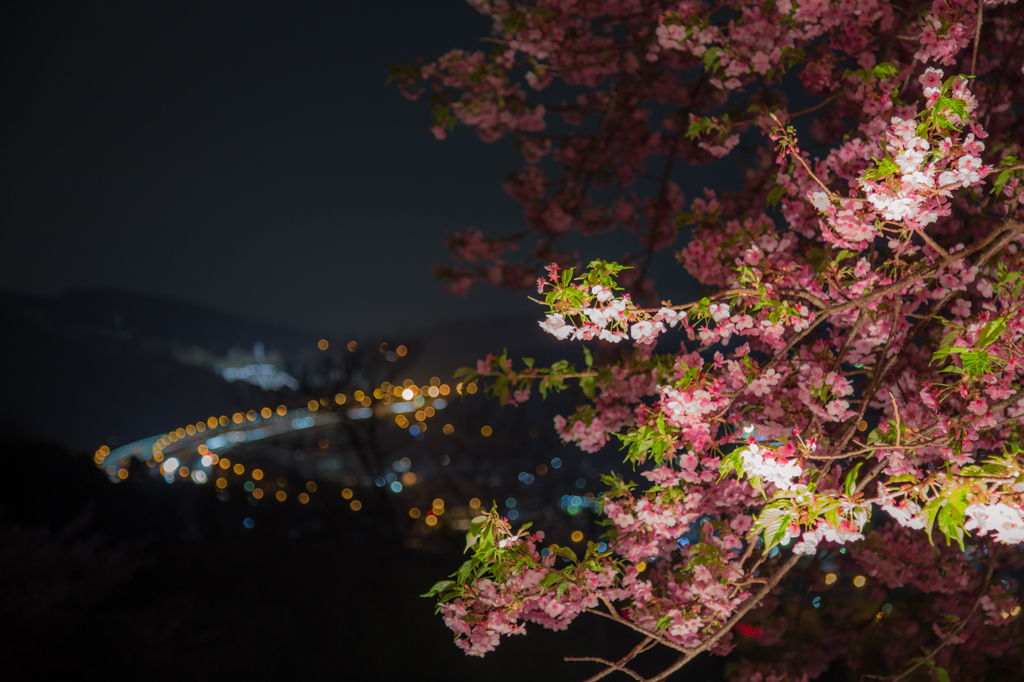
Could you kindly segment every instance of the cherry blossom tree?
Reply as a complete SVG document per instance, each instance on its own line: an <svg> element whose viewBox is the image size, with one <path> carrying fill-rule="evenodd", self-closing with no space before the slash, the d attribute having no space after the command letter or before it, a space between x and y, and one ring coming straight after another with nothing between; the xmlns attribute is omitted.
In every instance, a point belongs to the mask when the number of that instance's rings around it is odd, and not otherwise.
<svg viewBox="0 0 1024 682"><path fill-rule="evenodd" d="M618 443L637 480L609 474L601 505L607 545L590 543L582 556L490 511L474 520L467 538L468 562L429 592L461 648L481 656L530 623L561 630L585 612L637 632L638 644L619 658L581 657L600 666L591 681L617 672L641 680L664 680L698 655L738 653L731 680L757 682L815 678L837 657L868 679L989 679L1020 675L1019 598L1012 572L1024 568L1024 451L1021 447L1024 359L1024 198L1021 107L1024 103L1024 11L1011 1L752 0L470 0L493 24L490 52L454 50L432 63L396 68L393 76L410 99L429 91L436 138L467 125L485 142L513 135L525 162L504 187L524 208L528 230L505 238L468 230L448 238L454 264L437 271L455 294L482 283L536 291L547 311L540 327L565 342L591 342L579 367L565 360L546 367L493 355L461 373L463 382L479 381L504 405L576 386L581 398L575 413L553 419L558 434L587 453ZM621 228L636 234L638 247L617 260L583 263L564 244L567 234L595 235ZM680 305L662 297L690 290L681 277L656 289L649 272L656 253L669 249L707 294ZM688 201L679 183L711 163L738 174L741 190L708 189ZM633 660L656 646L675 650L676 662L651 677L640 675ZM818 634L800 633L812 592ZM862 592L840 589L856 573Z"/></svg>

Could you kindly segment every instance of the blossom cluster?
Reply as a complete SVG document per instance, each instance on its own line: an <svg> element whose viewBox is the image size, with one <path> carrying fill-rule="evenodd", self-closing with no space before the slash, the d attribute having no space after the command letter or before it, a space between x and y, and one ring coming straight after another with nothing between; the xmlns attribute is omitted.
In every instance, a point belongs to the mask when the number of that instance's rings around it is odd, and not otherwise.
<svg viewBox="0 0 1024 682"><path fill-rule="evenodd" d="M558 629L581 613L599 610L667 646L726 654L747 631L776 643L788 629L782 604L807 590L777 591L798 562L818 596L838 636L798 658L765 654L766 664L744 663L735 680L812 679L840 655L890 677L902 674L909 652L956 640L957 656L940 649L927 661L951 677L1011 650L1016 589L1007 574L1024 563L1008 546L1024 544L1024 452L1019 448L1024 396L1024 170L1019 123L1024 77L1015 49L1023 18L1014 3L936 0L904 8L875 0L669 2L546 0L474 0L474 6L494 21L493 54L457 52L398 74L407 92L430 87L437 135L466 124L485 140L516 135L525 163L504 186L523 208L534 248L519 261L509 262L515 240L490 240L470 230L450 238L459 266L439 273L461 294L477 281L539 292L548 310L540 328L565 342L587 342L583 364L516 367L504 356L483 361L465 379L481 379L503 404L517 404L534 385L541 395L580 386L577 410L553 420L558 435L589 453L616 442L649 485L646 490L615 476L601 502L607 552L592 550L562 570L536 551L536 535L501 548L516 559L490 556L441 605L447 621L470 653L482 653L529 621ZM883 609L868 627L851 615L860 609L830 585L843 573L871 577L862 601L893 606L890 591L908 587L922 625ZM599 235L620 227L639 240L620 262L582 262L561 246L567 234ZM655 257L668 248L704 292L683 289L673 304L650 278ZM687 201L681 189L698 165L733 163L741 172L737 190L703 189ZM791 111L796 82L813 106ZM579 90L573 101L561 101L555 81ZM855 661L868 646L883 654Z"/></svg>

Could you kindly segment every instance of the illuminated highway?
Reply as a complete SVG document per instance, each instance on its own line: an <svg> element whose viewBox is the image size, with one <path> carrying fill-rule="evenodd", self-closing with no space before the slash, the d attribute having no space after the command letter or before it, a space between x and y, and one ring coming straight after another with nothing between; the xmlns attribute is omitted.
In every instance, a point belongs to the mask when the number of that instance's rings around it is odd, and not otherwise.
<svg viewBox="0 0 1024 682"><path fill-rule="evenodd" d="M420 438L427 428L426 421L448 405L445 397L452 390L435 378L427 385L420 387L408 380L401 385L384 384L369 394L357 390L352 397L352 407L342 408L350 400L344 394L309 402L306 407L289 410L284 406L215 417L113 449L104 446L95 452L94 461L115 482L129 478L128 467L131 459L147 462L150 467L158 466L166 481L189 479L198 484L205 484L210 478L211 471L225 454L241 445L338 423L344 418L352 420L393 417L397 426ZM448 435L453 431L450 424L441 429ZM471 385L466 392L475 392L477 386ZM461 393L463 384L458 384L454 390Z"/></svg>

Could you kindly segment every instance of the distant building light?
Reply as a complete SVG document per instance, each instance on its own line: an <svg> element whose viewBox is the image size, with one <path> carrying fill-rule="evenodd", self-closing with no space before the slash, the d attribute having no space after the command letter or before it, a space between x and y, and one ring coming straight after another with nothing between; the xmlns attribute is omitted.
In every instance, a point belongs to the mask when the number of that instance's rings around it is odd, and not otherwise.
<svg viewBox="0 0 1024 682"><path fill-rule="evenodd" d="M374 414L372 408L366 407L361 408L353 409L347 412L347 416L351 419L365 419L370 417Z"/></svg>

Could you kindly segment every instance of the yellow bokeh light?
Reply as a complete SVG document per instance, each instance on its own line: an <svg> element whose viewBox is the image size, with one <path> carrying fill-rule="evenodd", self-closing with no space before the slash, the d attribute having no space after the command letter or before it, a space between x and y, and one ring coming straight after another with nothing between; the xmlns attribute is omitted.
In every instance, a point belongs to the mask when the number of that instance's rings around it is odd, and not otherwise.
<svg viewBox="0 0 1024 682"><path fill-rule="evenodd" d="M125 469L120 469L118 472L118 477L123 480L127 479L129 475L128 471Z"/></svg>
<svg viewBox="0 0 1024 682"><path fill-rule="evenodd" d="M837 579L837 575L833 573L828 573L825 578L825 582L827 585L831 585L835 583Z"/></svg>
<svg viewBox="0 0 1024 682"><path fill-rule="evenodd" d="M583 538L583 533L580 531L574 531L571 536L572 541L575 542L580 542Z"/></svg>
<svg viewBox="0 0 1024 682"><path fill-rule="evenodd" d="M435 386L431 386L427 391L428 395L431 397L436 397L440 394L439 388Z"/></svg>
<svg viewBox="0 0 1024 682"><path fill-rule="evenodd" d="M99 451L104 457L110 453L110 449L108 446L104 445L100 447Z"/></svg>
<svg viewBox="0 0 1024 682"><path fill-rule="evenodd" d="M280 416L284 416L287 412L287 408L283 405L279 405L276 410L277 414Z"/></svg>
<svg viewBox="0 0 1024 682"><path fill-rule="evenodd" d="M227 416L222 416L219 418L219 422L220 426L227 426L230 420Z"/></svg>
<svg viewBox="0 0 1024 682"><path fill-rule="evenodd" d="M223 469L229 469L231 465L230 460L226 458L222 458L221 460L220 458L219 466Z"/></svg>
<svg viewBox="0 0 1024 682"><path fill-rule="evenodd" d="M220 489L226 488L228 484L227 480L223 478L218 478L216 482L216 487Z"/></svg>
<svg viewBox="0 0 1024 682"><path fill-rule="evenodd" d="M207 421L207 425L212 429L217 427L219 422L218 421L216 417L210 417Z"/></svg>
<svg viewBox="0 0 1024 682"><path fill-rule="evenodd" d="M442 429L443 433L447 435L451 435L454 431L454 427L450 424L446 424Z"/></svg>
<svg viewBox="0 0 1024 682"><path fill-rule="evenodd" d="M234 473L238 475L239 475L243 474L245 470L244 466L240 463L236 463L233 468Z"/></svg>
<svg viewBox="0 0 1024 682"><path fill-rule="evenodd" d="M409 510L409 516L414 519L420 518L421 514L421 511L417 508L413 508Z"/></svg>
<svg viewBox="0 0 1024 682"><path fill-rule="evenodd" d="M315 493L317 490L317 484L313 481L309 481L306 485L307 490L311 493Z"/></svg>
<svg viewBox="0 0 1024 682"><path fill-rule="evenodd" d="M308 409L312 411L316 411L319 407L319 405L318 401L314 400L310 400L307 405Z"/></svg>
<svg viewBox="0 0 1024 682"><path fill-rule="evenodd" d="M861 575L854 577L853 583L857 588L863 587L866 583L866 578Z"/></svg>
<svg viewBox="0 0 1024 682"><path fill-rule="evenodd" d="M447 396L450 392L450 388L447 384L443 384L439 387L439 391L442 396Z"/></svg>
<svg viewBox="0 0 1024 682"><path fill-rule="evenodd" d="M402 475L401 480L404 485L409 486L414 485L417 480L417 475L409 470Z"/></svg>
<svg viewBox="0 0 1024 682"><path fill-rule="evenodd" d="M398 356L403 357L407 354L408 350L404 345L401 345L397 347L395 351Z"/></svg>
<svg viewBox="0 0 1024 682"><path fill-rule="evenodd" d="M358 349L358 344L355 340L351 341L347 344L347 348L350 352L354 352Z"/></svg>
<svg viewBox="0 0 1024 682"><path fill-rule="evenodd" d="M181 477L186 478L189 476L189 471L188 467L184 466L182 466L178 471L178 473Z"/></svg>
<svg viewBox="0 0 1024 682"><path fill-rule="evenodd" d="M434 387L439 386L441 382L439 377L433 376L429 381L429 385Z"/></svg>
<svg viewBox="0 0 1024 682"><path fill-rule="evenodd" d="M361 399L360 403L365 407L366 407L370 406L372 401L371 400L369 396L365 396Z"/></svg>
<svg viewBox="0 0 1024 682"><path fill-rule="evenodd" d="M399 427L404 428L408 425L408 419L403 415L397 415L396 418L396 423Z"/></svg>
<svg viewBox="0 0 1024 682"><path fill-rule="evenodd" d="M254 469L251 474L253 479L256 480L261 480L263 477L263 472L259 469Z"/></svg>
<svg viewBox="0 0 1024 682"><path fill-rule="evenodd" d="M471 383L466 387L466 391L470 394L474 394L477 392L478 388L476 383Z"/></svg>
<svg viewBox="0 0 1024 682"><path fill-rule="evenodd" d="M261 499L263 496L263 491L259 488L255 488L252 492L253 497L257 499Z"/></svg>
<svg viewBox="0 0 1024 682"><path fill-rule="evenodd" d="M493 431L491 427L486 425L481 428L481 433L484 437L488 437L492 435Z"/></svg>
<svg viewBox="0 0 1024 682"><path fill-rule="evenodd" d="M350 508L354 511L358 511L361 509L362 505L360 501L356 500L352 500L350 504Z"/></svg>
<svg viewBox="0 0 1024 682"><path fill-rule="evenodd" d="M194 426L192 425L188 425L185 429L186 433L191 436L196 434L196 430Z"/></svg>
<svg viewBox="0 0 1024 682"><path fill-rule="evenodd" d="M426 417L426 415L424 411L421 410L416 412L414 416L417 421L423 421Z"/></svg>
<svg viewBox="0 0 1024 682"><path fill-rule="evenodd" d="M202 433L203 431L204 433L207 428L205 423L203 422L199 422L195 425L196 431Z"/></svg>
<svg viewBox="0 0 1024 682"><path fill-rule="evenodd" d="M427 525L432 527L436 525L438 521L437 517L432 515L427 515L425 522Z"/></svg>
<svg viewBox="0 0 1024 682"><path fill-rule="evenodd" d="M328 341L325 339L321 339L318 343L318 348L322 351L324 351L328 349L329 345Z"/></svg>
<svg viewBox="0 0 1024 682"><path fill-rule="evenodd" d="M338 405L341 405L345 403L347 399L345 395L341 393L337 393L334 399L335 401Z"/></svg>
<svg viewBox="0 0 1024 682"><path fill-rule="evenodd" d="M178 439L184 438L186 434L185 430L181 428L179 428L175 433Z"/></svg>
<svg viewBox="0 0 1024 682"><path fill-rule="evenodd" d="M326 397L322 397L320 400L320 404L326 407L330 406L331 401L330 399Z"/></svg>
<svg viewBox="0 0 1024 682"><path fill-rule="evenodd" d="M354 493L351 489L347 488L346 488L342 490L341 494L344 499L350 499L352 498Z"/></svg>
<svg viewBox="0 0 1024 682"><path fill-rule="evenodd" d="M273 412L270 407L264 407L261 411L261 415L264 419L268 419L272 416Z"/></svg>
<svg viewBox="0 0 1024 682"><path fill-rule="evenodd" d="M477 498L473 498L469 501L469 505L473 510L478 509L481 505L481 501Z"/></svg>
<svg viewBox="0 0 1024 682"><path fill-rule="evenodd" d="M360 390L356 390L353 395L354 400L358 401L362 401L364 397L364 392Z"/></svg>
<svg viewBox="0 0 1024 682"><path fill-rule="evenodd" d="M435 411L433 407L428 407L424 410L426 418L427 417L432 417L435 415Z"/></svg>
<svg viewBox="0 0 1024 682"><path fill-rule="evenodd" d="M276 499L281 502L285 501L287 497L287 493L283 490L279 490L275 495Z"/></svg>
<svg viewBox="0 0 1024 682"><path fill-rule="evenodd" d="M433 502L432 506L436 509L443 509L445 505L444 500L440 498L436 498Z"/></svg>
<svg viewBox="0 0 1024 682"><path fill-rule="evenodd" d="M377 399L382 399L383 395L383 391L379 388L373 390L373 397Z"/></svg>
<svg viewBox="0 0 1024 682"><path fill-rule="evenodd" d="M306 493L301 493L298 497L299 502L302 504L307 504L309 501L309 495Z"/></svg>
<svg viewBox="0 0 1024 682"><path fill-rule="evenodd" d="M246 419L249 421L255 421L257 414L254 410L251 410L246 413Z"/></svg>
<svg viewBox="0 0 1024 682"><path fill-rule="evenodd" d="M548 470L548 468L545 464L541 464L536 467L537 474L542 476L546 474Z"/></svg>
<svg viewBox="0 0 1024 682"><path fill-rule="evenodd" d="M639 573L643 572L646 568L647 567L646 562L641 561L640 563L636 564L636 569L638 574Z"/></svg>
<svg viewBox="0 0 1024 682"><path fill-rule="evenodd" d="M232 421L237 424L240 424L244 419L244 415L240 413L235 413L232 418Z"/></svg>

